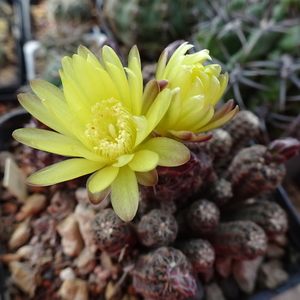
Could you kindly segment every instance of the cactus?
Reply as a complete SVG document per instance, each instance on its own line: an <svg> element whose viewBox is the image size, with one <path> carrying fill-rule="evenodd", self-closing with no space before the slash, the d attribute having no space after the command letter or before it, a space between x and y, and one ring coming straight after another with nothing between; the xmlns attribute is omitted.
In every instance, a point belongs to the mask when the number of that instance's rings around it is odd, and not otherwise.
<svg viewBox="0 0 300 300"><path fill-rule="evenodd" d="M233 141L233 140L230 134L226 130L219 128L210 131L208 132L212 134L213 135L211 139L207 141L210 151L213 157L213 162L214 164L222 159L227 157L229 154L232 147ZM232 121L236 119L239 112L238 112L234 119Z"/></svg>
<svg viewBox="0 0 300 300"><path fill-rule="evenodd" d="M266 143L289 131L299 113L299 108L290 108L294 103L289 100L298 99L300 85L299 76L300 72L299 61L299 40L295 37L299 36L300 25L297 5L291 1L273 0L271 6L269 1L248 1L226 0L221 2L217 1L212 3L206 2L206 17L198 25L197 38L200 48L209 49L214 61L223 64L223 68L230 73L230 81L228 90L224 97L236 99L241 108L254 111L260 118L265 132L264 139ZM299 128L299 120L296 127Z"/></svg>
<svg viewBox="0 0 300 300"><path fill-rule="evenodd" d="M212 167L212 158L206 143L186 143L186 145L191 151L191 158L186 164L177 168L158 168L159 180L155 187L142 187L142 201L159 202L161 207L163 201L166 205L170 205L168 203L175 202L177 208L186 205L190 197L195 195L201 186L208 184L216 180L216 176Z"/></svg>
<svg viewBox="0 0 300 300"><path fill-rule="evenodd" d="M230 151L231 159L238 151L247 146L250 141L258 136L260 131L260 127L259 118L254 114L250 111L245 110L241 110L236 114L235 118L223 126L222 129L228 132L232 139L232 145Z"/></svg>
<svg viewBox="0 0 300 300"><path fill-rule="evenodd" d="M232 198L233 194L232 195L232 190L231 183L223 178L219 179L209 186L207 190L205 190L205 196L218 206L223 206L228 200Z"/></svg>
<svg viewBox="0 0 300 300"><path fill-rule="evenodd" d="M212 244L217 255L226 256L231 257L235 259L252 259L258 256L265 254L267 245L267 240L266 235L263 229L259 226L253 222L249 221L234 221L230 222L221 222L214 232L208 237L209 242Z"/></svg>
<svg viewBox="0 0 300 300"><path fill-rule="evenodd" d="M190 261L192 265L195 272L201 273L205 273L209 271L213 266L215 258L215 253L213 248L209 242L205 240L201 239L192 239L185 241L178 241L175 246L184 253Z"/></svg>
<svg viewBox="0 0 300 300"><path fill-rule="evenodd" d="M145 255L140 255L132 273L133 279L133 286L135 290L149 300L171 300L175 299L180 300L185 299L186 297L195 295L196 291L196 281L193 273L191 264L184 254L179 250L169 247L161 247Z"/></svg>
<svg viewBox="0 0 300 300"><path fill-rule="evenodd" d="M260 226L265 232L269 238L275 236L282 234L287 232L288 226L288 221L286 212L280 207L277 203L266 200L262 201L257 201L254 203L247 205L245 205L237 209L233 210L228 213L227 219L231 221L240 220L248 220L254 222Z"/></svg>
<svg viewBox="0 0 300 300"><path fill-rule="evenodd" d="M254 197L273 192L281 183L285 175L285 167L283 163L288 159L292 158L297 156L299 152L300 142L293 138L280 140L275 140L267 146L259 145L255 145L242 150L235 156L230 165L228 171L228 180L232 183L233 199L240 200Z"/></svg>
<svg viewBox="0 0 300 300"><path fill-rule="evenodd" d="M205 235L209 235L218 225L220 216L220 212L218 208L214 203L209 201L205 199L201 199L191 203L185 210L179 212L176 217L179 227L179 232L180 236L189 236L197 237Z"/></svg>
<svg viewBox="0 0 300 300"><path fill-rule="evenodd" d="M184 39L191 35L192 27L198 22L201 12L201 3L195 0L188 1L180 0L175 1L157 0L109 0L105 0L104 3L101 19L106 20L118 41L124 44L126 51L134 44L138 46L142 55L151 58L156 58L167 45L177 39Z"/></svg>
<svg viewBox="0 0 300 300"><path fill-rule="evenodd" d="M140 243L145 246L150 247L156 247L167 246L174 242L176 238L178 230L178 226L176 221L172 214L169 214L161 210L155 209L143 216L139 223L138 222L137 231L139 238Z"/></svg>
<svg viewBox="0 0 300 300"><path fill-rule="evenodd" d="M117 216L113 209L108 208L100 211L91 222L91 227L95 242L99 249L106 252L113 257L118 257L122 250L126 248L126 252L130 251L132 246L136 243L136 234L131 223L124 222Z"/></svg>

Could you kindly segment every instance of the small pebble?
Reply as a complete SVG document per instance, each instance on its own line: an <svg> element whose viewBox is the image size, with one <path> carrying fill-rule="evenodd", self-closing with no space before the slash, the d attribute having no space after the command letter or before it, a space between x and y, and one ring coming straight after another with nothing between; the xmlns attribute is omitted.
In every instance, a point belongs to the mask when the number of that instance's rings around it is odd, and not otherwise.
<svg viewBox="0 0 300 300"><path fill-rule="evenodd" d="M60 271L59 278L63 281L70 279L75 278L75 274L72 268L70 267L68 267Z"/></svg>

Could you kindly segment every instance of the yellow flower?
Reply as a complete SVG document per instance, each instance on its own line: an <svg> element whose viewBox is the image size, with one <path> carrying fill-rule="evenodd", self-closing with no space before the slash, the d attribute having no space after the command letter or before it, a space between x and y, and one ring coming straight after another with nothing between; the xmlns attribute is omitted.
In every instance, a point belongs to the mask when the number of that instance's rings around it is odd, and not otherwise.
<svg viewBox="0 0 300 300"><path fill-rule="evenodd" d="M190 157L188 149L181 143L165 137L153 137L152 132L167 110L171 100L171 90L167 88L160 90L160 84L156 81L150 82L143 93L143 87L140 58L137 48L133 47L129 55L128 68L124 68L115 52L110 47L103 47L100 61L86 47L80 46L77 54L62 59L62 69L60 73L63 86L62 90L47 82L40 80L32 80L31 85L32 89L36 95L24 94L19 94L19 101L31 114L54 131L30 128L17 129L13 134L15 139L34 148L66 156L73 157L40 170L30 176L27 180L29 184L46 186L65 181L84 175L92 173L87 182L87 188L92 203L98 203L110 193L112 205L118 215L124 220L128 221L133 218L137 210L139 199L138 184L149 185L155 185L157 181L157 173L155 169L157 165L170 167L184 164Z"/></svg>
<svg viewBox="0 0 300 300"><path fill-rule="evenodd" d="M166 79L169 83L168 88L172 89L172 93L173 99L167 112L155 129L158 134L174 138L181 141L202 141L207 139L211 136L203 135L197 135L204 132L223 125L233 118L238 110L238 106L233 109L234 105L233 100L228 101L223 107L215 111L214 107L222 96L228 84L228 73L221 74L221 66L214 64L204 66L205 59L210 59L209 50L203 50L193 54L187 54L185 53L194 46L184 43L178 47L168 61L168 47L164 50L159 59L156 74L156 80Z"/></svg>

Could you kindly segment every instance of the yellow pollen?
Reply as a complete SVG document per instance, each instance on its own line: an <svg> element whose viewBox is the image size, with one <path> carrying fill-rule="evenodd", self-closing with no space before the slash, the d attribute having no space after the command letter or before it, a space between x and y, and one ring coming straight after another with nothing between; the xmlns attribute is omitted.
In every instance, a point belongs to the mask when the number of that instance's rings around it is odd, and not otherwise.
<svg viewBox="0 0 300 300"><path fill-rule="evenodd" d="M94 152L102 156L112 159L114 159L122 155L131 153L134 144L135 134L135 127L131 116L123 105L118 101L113 98L101 101L92 106L91 111L91 122L86 125L85 135L92 141Z"/></svg>

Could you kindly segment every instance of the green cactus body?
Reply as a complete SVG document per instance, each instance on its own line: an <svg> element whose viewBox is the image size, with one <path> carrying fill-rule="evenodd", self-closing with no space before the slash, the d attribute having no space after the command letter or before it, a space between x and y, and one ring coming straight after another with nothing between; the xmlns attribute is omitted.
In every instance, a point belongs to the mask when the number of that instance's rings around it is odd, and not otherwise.
<svg viewBox="0 0 300 300"><path fill-rule="evenodd" d="M189 296L195 295L197 287L191 264L185 255L179 250L169 247L161 247L145 255L140 255L132 273L133 277L133 286L136 291L149 300L182 300Z"/></svg>
<svg viewBox="0 0 300 300"><path fill-rule="evenodd" d="M233 221L231 222L221 222L214 232L208 237L209 242L213 245L216 254L222 256L226 256L231 257L235 259L252 259L258 256L265 254L267 246L267 238L265 233L263 229L252 221Z"/></svg>
<svg viewBox="0 0 300 300"><path fill-rule="evenodd" d="M285 233L288 228L288 220L286 212L276 203L270 201L265 200L261 201L258 201L252 204L242 206L236 210L229 212L227 219L231 221L238 220L248 220L254 222L263 228L268 237L270 237Z"/></svg>

